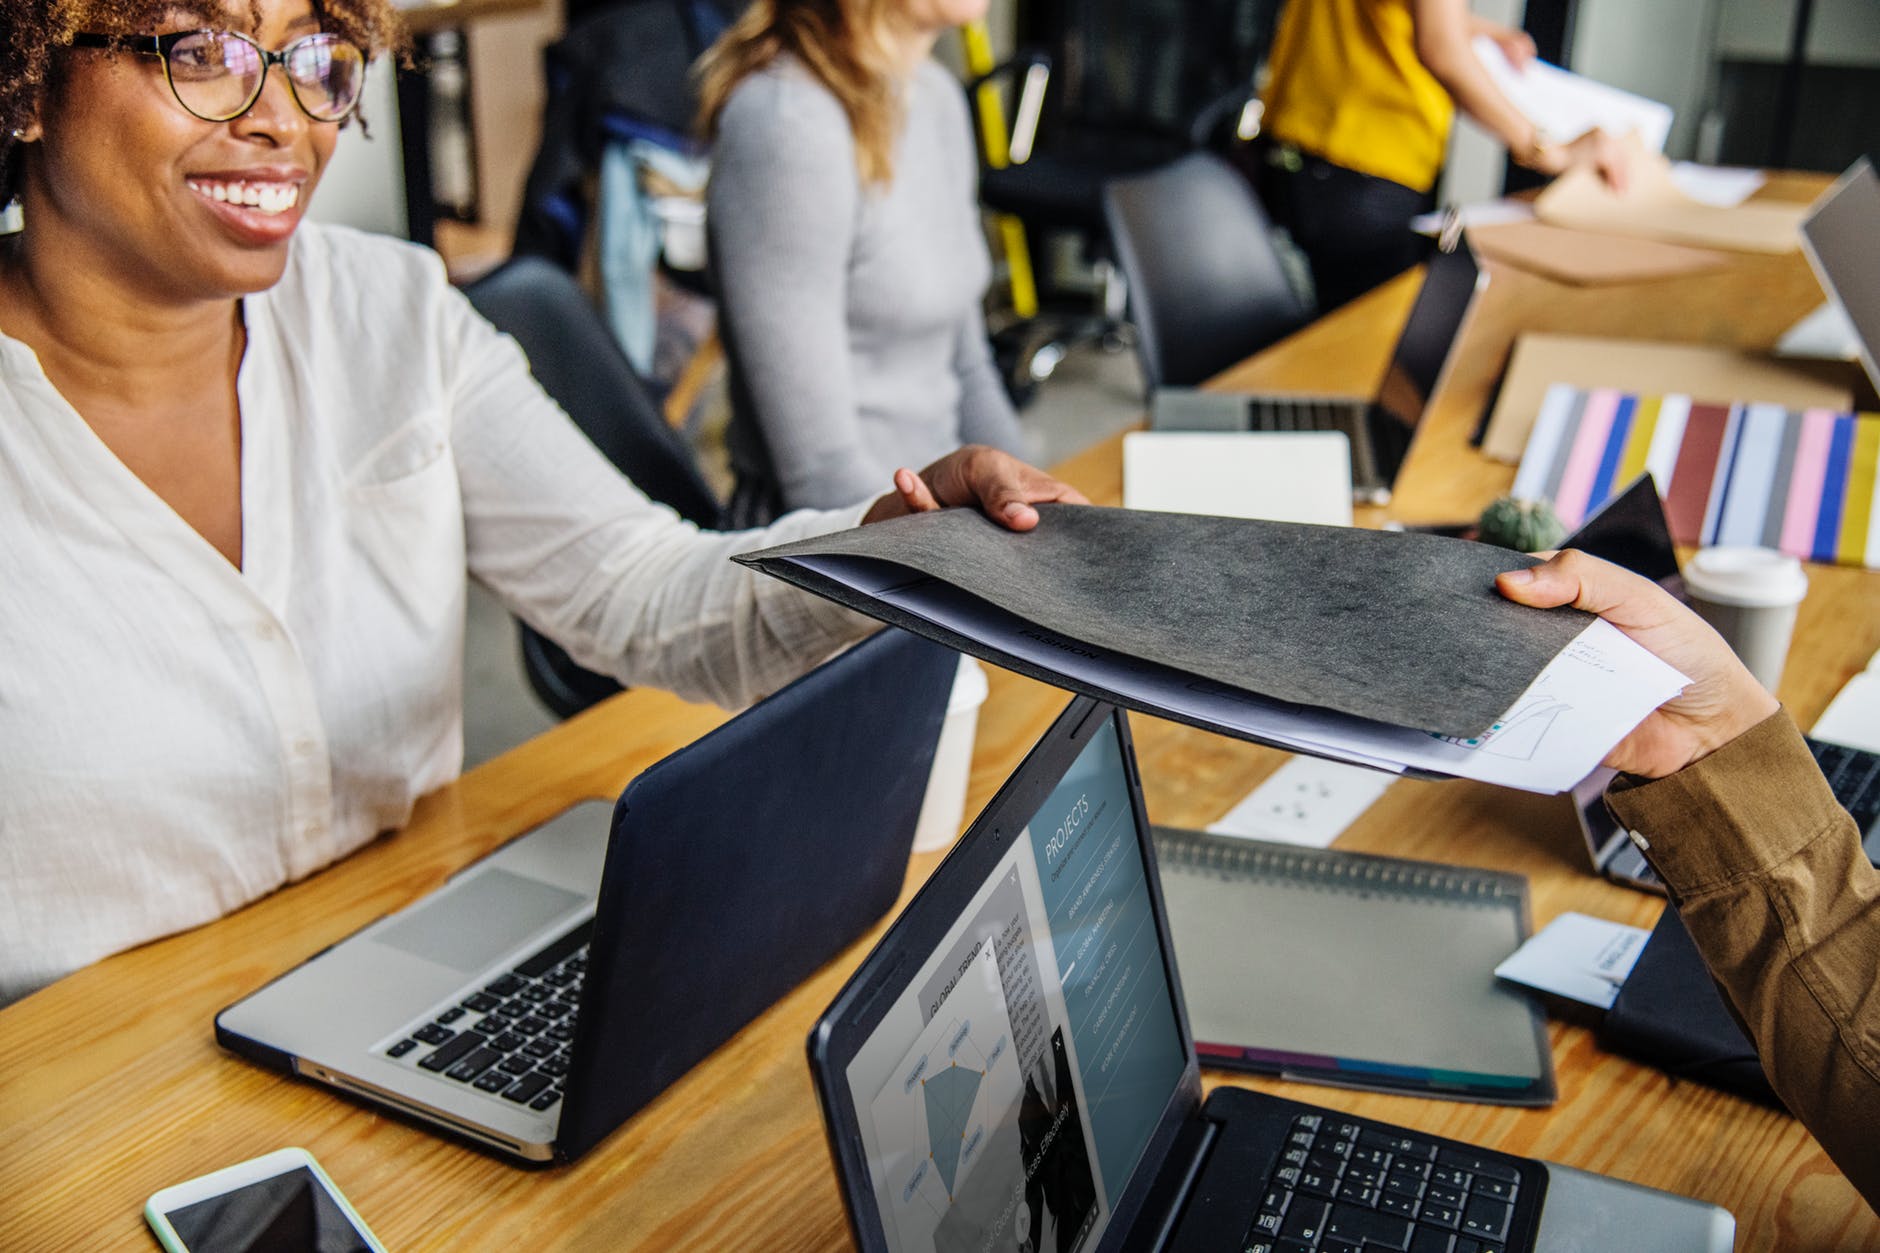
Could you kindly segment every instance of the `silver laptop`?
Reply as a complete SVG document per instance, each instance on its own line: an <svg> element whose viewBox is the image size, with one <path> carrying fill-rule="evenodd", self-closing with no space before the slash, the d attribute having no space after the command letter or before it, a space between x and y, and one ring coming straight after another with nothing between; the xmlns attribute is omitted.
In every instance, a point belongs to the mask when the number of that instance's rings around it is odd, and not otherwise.
<svg viewBox="0 0 1880 1253"><path fill-rule="evenodd" d="M809 1038L811 1064L854 1236L861 1250L919 1253L1006 1248L1073 1253L1118 1250L1204 1250L1208 1253L1377 1253L1611 1253L1724 1253L1732 1248L1735 1220L1719 1207L1529 1158L1517 1157L1248 1090L1221 1086L1203 1103L1198 1061L1182 994L1126 717L1116 707L1076 698L838 995ZM1285 943L1249 916L1246 943Z"/></svg>
<svg viewBox="0 0 1880 1253"><path fill-rule="evenodd" d="M1468 314L1488 278L1462 233L1447 236L1448 250L1437 252L1427 265L1424 281L1396 344L1381 386L1375 398L1329 397L1290 393L1250 395L1161 388L1151 402L1152 430L1236 430L1262 432L1339 431L1350 439L1354 498L1363 503L1386 503L1431 398L1445 379Z"/></svg>
<svg viewBox="0 0 1880 1253"><path fill-rule="evenodd" d="M1823 288L1842 306L1855 331L1860 359L1876 395L1880 395L1880 249L1874 245L1880 234L1880 178L1869 159L1863 156L1812 206L1801 231L1804 250Z"/></svg>
<svg viewBox="0 0 1880 1253"><path fill-rule="evenodd" d="M217 1015L217 1041L239 1055L397 1112L525 1163L568 1161L580 1155L878 920L897 899L958 661L957 653L890 629L859 645L640 774L613 806L590 801L510 843L420 901L357 932Z"/></svg>

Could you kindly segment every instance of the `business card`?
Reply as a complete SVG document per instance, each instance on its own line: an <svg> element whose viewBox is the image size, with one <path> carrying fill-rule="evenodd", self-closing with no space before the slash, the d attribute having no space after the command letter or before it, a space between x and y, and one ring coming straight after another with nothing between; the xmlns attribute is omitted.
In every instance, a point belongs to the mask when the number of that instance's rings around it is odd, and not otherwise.
<svg viewBox="0 0 1880 1253"><path fill-rule="evenodd" d="M1649 931L1568 911L1556 918L1495 969L1496 976L1599 1008L1609 1010L1649 937Z"/></svg>

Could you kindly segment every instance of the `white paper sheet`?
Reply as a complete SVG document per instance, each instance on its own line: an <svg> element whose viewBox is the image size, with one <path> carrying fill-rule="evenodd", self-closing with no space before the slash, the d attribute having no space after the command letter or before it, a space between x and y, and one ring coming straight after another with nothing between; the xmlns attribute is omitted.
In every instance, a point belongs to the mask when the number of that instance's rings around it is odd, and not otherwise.
<svg viewBox="0 0 1880 1253"><path fill-rule="evenodd" d="M1832 359L1852 361L1858 357L1858 336L1851 319L1838 301L1829 300L1801 318L1780 337L1773 351L1779 356Z"/></svg>
<svg viewBox="0 0 1880 1253"><path fill-rule="evenodd" d="M1493 971L1499 977L1603 1009L1609 1009L1649 939L1650 931L1567 911L1530 939Z"/></svg>
<svg viewBox="0 0 1880 1253"><path fill-rule="evenodd" d="M1852 677L1808 732L1816 739L1880 753L1880 673L1871 668Z"/></svg>
<svg viewBox="0 0 1880 1253"><path fill-rule="evenodd" d="M1350 438L1342 432L1162 432L1131 432L1123 436L1124 508L1343 526L1353 522Z"/></svg>
<svg viewBox="0 0 1880 1253"><path fill-rule="evenodd" d="M1393 780L1377 771L1315 757L1295 756L1208 829L1208 833L1273 841L1317 848L1327 847L1383 794Z"/></svg>
<svg viewBox="0 0 1880 1253"><path fill-rule="evenodd" d="M1693 162L1680 161L1672 164L1670 172L1673 183L1687 196L1697 202L1718 207L1733 207L1742 203L1765 184L1766 176L1761 170L1749 168L1708 166Z"/></svg>
<svg viewBox="0 0 1880 1253"><path fill-rule="evenodd" d="M1479 35L1473 42L1474 51L1494 82L1524 116L1555 142L1567 142L1597 127L1617 135L1635 131L1646 148L1653 152L1662 152L1674 117L1671 107L1570 72L1538 59L1516 70L1493 40Z"/></svg>

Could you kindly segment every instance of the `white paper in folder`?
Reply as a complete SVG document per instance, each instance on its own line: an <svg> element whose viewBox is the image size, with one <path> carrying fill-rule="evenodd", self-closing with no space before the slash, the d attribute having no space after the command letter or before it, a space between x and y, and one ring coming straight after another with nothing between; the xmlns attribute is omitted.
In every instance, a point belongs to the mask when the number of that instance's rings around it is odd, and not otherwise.
<svg viewBox="0 0 1880 1253"><path fill-rule="evenodd" d="M1555 142L1567 142L1596 127L1617 135L1634 132L1651 152L1662 152L1673 121L1673 110L1668 106L1570 72L1538 59L1517 70L1497 45L1485 35L1473 40L1474 51L1493 81L1523 115Z"/></svg>

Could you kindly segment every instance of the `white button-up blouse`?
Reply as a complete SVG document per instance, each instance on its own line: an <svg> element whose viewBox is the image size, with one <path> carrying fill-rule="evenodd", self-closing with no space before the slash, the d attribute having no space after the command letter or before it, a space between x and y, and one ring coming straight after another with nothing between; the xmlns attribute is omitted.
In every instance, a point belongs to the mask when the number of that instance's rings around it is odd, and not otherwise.
<svg viewBox="0 0 1880 1253"><path fill-rule="evenodd" d="M248 343L239 374L244 564L233 567L113 455L47 380L30 348L0 334L0 1005L103 955L210 920L322 866L408 819L415 799L461 770L461 668L467 571L590 668L735 707L777 687L866 628L841 610L733 565L729 554L856 523L862 510L791 515L763 532L704 535L637 491L606 462L531 379L522 354L449 287L435 255L396 241L308 223L299 229L282 282L242 303Z"/></svg>

